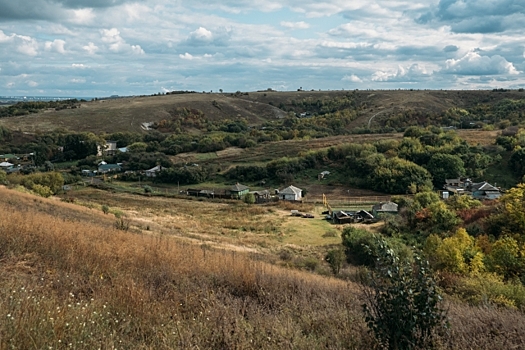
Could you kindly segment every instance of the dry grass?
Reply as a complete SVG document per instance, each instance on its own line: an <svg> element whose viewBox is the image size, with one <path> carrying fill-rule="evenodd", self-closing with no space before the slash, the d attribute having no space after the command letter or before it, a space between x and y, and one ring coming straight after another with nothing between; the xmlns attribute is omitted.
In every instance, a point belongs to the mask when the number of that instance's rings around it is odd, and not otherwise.
<svg viewBox="0 0 525 350"><path fill-rule="evenodd" d="M359 287L353 283L272 266L245 254L224 250L214 250L205 245L186 244L167 235L145 235L115 230L103 214L69 204L41 199L0 188L0 211L4 214L0 224L0 349L86 348L163 349L183 348L188 349L349 349L376 348L365 327L360 310ZM525 316L516 311L469 307L459 303L450 303L451 329L448 338L442 339L439 348L458 349L505 349L520 348L525 342Z"/></svg>

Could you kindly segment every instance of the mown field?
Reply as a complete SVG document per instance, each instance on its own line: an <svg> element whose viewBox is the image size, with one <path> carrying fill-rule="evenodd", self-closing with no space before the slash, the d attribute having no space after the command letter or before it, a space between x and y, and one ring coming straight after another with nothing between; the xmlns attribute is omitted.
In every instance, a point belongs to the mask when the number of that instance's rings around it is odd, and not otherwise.
<svg viewBox="0 0 525 350"><path fill-rule="evenodd" d="M128 232L114 228L114 215L104 215L97 205L102 195L88 192L77 200L81 205L47 199L0 188L0 209L5 215L0 225L0 349L86 348L153 349L191 348L224 349L343 349L377 348L366 328L361 311L361 288L350 280L335 279L295 268L282 267L264 253L264 249L242 250L209 244L206 238L227 235L231 225L239 225L243 215L262 221L275 221L286 208L260 209L256 212L234 210L235 205L207 203L185 207L182 202L169 203L159 198L104 196L112 211L119 209L132 224ZM519 349L524 343L525 318L521 312L487 307L478 308L447 300L451 329L436 345L438 349ZM230 214L210 220L212 211L224 212L230 210ZM138 226L148 218L149 230ZM192 237L204 244L195 244L185 239ZM288 233L293 237L303 236L302 231ZM307 247L308 242L294 242Z"/></svg>

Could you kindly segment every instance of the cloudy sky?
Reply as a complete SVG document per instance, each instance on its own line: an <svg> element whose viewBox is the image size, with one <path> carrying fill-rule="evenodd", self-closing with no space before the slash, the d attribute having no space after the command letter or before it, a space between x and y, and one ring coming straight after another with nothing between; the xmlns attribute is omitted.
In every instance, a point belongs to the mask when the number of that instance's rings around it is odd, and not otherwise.
<svg viewBox="0 0 525 350"><path fill-rule="evenodd" d="M525 0L260 0L190 0L0 0L0 95L83 96L87 97L146 94L176 90L215 91L251 91L269 88L278 90L315 89L481 89L525 87Z"/></svg>

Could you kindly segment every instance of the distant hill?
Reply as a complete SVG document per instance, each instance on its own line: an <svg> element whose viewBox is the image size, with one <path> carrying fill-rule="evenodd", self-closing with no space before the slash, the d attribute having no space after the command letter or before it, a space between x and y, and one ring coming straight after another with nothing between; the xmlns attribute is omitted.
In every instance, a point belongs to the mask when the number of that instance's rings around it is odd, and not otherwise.
<svg viewBox="0 0 525 350"><path fill-rule="evenodd" d="M73 131L110 132L123 131L146 132L140 127L142 123L158 122L172 119L177 111L185 108L199 111L207 119L214 121L227 118L245 118L249 125L259 125L267 121L286 117L287 114L307 115L329 110L334 113L338 108L351 108L356 111L357 117L352 123L351 127L363 127L381 125L391 125L396 126L407 124L407 118L415 117L416 121L442 113L452 108L483 108L493 106L506 99L515 100L525 99L525 92L516 90L471 91L397 90L382 91L374 90L354 90L352 91L298 91L288 92L266 91L243 93L202 93L178 94L98 100L81 103L80 108L59 110L45 110L35 114L0 119L0 124L12 129L27 132L45 131L61 128ZM331 107L331 101L337 102ZM350 105L344 101L351 101Z"/></svg>

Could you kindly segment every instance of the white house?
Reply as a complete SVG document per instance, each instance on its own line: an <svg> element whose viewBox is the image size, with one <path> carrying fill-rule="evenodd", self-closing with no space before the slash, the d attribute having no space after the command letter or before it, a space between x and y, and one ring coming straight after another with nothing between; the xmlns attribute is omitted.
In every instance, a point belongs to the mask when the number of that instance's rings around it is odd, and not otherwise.
<svg viewBox="0 0 525 350"><path fill-rule="evenodd" d="M291 185L282 190L280 190L278 195L280 200L298 201L302 199L302 189L296 187Z"/></svg>
<svg viewBox="0 0 525 350"><path fill-rule="evenodd" d="M148 177L156 177L158 172L160 172L162 169L161 165L158 165L150 169L145 171L145 175Z"/></svg>

